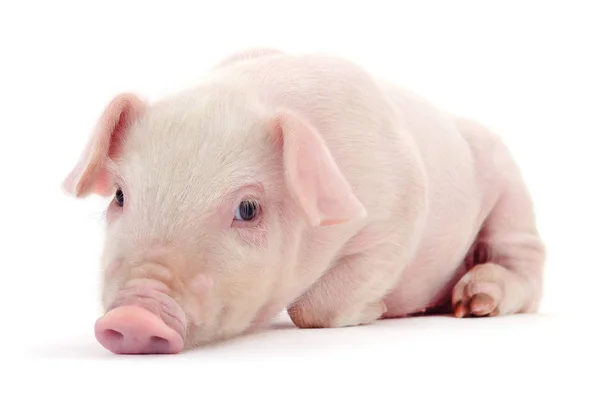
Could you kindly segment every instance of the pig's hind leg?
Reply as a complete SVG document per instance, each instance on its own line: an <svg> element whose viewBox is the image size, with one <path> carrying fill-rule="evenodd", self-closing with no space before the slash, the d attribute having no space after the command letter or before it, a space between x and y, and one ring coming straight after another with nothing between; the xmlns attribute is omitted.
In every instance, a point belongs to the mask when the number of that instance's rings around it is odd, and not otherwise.
<svg viewBox="0 0 600 407"><path fill-rule="evenodd" d="M533 205L525 185L515 164L511 158L506 155L507 159L503 161L500 184L502 192L484 224L476 245L484 248L485 257L479 260L459 281L454 287L452 295L452 305L456 317L475 316L494 316L511 314L537 312L542 293L542 284L545 250L536 228Z"/></svg>

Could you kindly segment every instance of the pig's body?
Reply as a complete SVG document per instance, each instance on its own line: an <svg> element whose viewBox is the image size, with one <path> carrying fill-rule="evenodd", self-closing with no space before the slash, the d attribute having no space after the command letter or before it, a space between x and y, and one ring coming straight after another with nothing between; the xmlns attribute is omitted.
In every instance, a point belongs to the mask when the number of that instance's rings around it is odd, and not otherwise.
<svg viewBox="0 0 600 407"><path fill-rule="evenodd" d="M385 298L389 317L422 312L429 308L442 306L449 302L452 288L472 264L471 256L478 250L478 235L501 191L499 183L494 174L498 171L494 158L497 140L483 128L477 135L477 145L485 144L484 148L474 149L474 143L462 133L454 118L442 114L424 101L395 89L390 89L394 99L407 123L407 130L415 139L427 173L428 195L427 224L420 237L419 248L412 261L405 269L399 282Z"/></svg>
<svg viewBox="0 0 600 407"><path fill-rule="evenodd" d="M355 65L342 59L319 55L290 56L273 50L257 50L234 55L216 66L198 87L141 110L130 122L114 172L122 174L131 184L152 193L141 207L146 215L131 212L107 241L103 265L108 270L104 298L107 309L115 308L115 298L134 298L126 304L136 305L137 297L123 294L125 286L141 279L133 275L131 261L160 263L176 284L167 283L159 290L176 299L185 316L176 317L177 324L168 321L176 312L160 317L174 331L158 328L177 351L184 339L187 347L238 334L264 324L285 307L298 327L336 327L368 323L382 317L404 316L445 304L457 314L494 315L535 311L541 295L543 246L536 232L532 206L515 164L500 139L476 123L444 113L410 92L374 78ZM216 246L210 242L228 233L200 225L196 207L213 208L224 194L217 191L242 187L246 181L264 188L265 222L261 230L241 232L242 248L236 249L230 237ZM103 326L121 325L123 312L104 317ZM101 342L111 350L121 352L112 339L102 336ZM70 176L70 189L82 188L81 176ZM163 183L149 182L148 167ZM157 274L145 267L144 278L151 281ZM147 282L140 283L149 292L158 290ZM196 260L169 260L187 256ZM174 191L178 200L168 201ZM157 309L140 303L144 309ZM161 206L154 202L161 195Z"/></svg>

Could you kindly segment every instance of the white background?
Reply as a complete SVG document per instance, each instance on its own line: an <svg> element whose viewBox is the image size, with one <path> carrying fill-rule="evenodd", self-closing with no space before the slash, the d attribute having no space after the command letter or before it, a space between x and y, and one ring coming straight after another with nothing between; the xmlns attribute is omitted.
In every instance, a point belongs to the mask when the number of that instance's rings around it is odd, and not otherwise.
<svg viewBox="0 0 600 407"><path fill-rule="evenodd" d="M503 405L519 406L552 401L600 406L598 313L600 201L600 139L600 11L596 2L378 1L345 2L309 1L188 2L54 1L0 3L0 171L1 189L0 372L0 405L86 405L237 405L256 401L264 405ZM545 298L540 315L470 320L431 318L381 322L372 326L340 330L299 331L282 322L274 330L223 345L176 356L118 357L103 350L93 337L93 323L99 314L97 261L101 248L104 202L94 198L79 202L63 196L59 183L75 163L104 105L118 92L133 91L152 100L193 83L219 59L240 48L256 45L274 46L292 52L327 51L349 57L372 71L417 91L444 108L476 118L502 134L519 161L536 202L540 229L549 249Z"/></svg>

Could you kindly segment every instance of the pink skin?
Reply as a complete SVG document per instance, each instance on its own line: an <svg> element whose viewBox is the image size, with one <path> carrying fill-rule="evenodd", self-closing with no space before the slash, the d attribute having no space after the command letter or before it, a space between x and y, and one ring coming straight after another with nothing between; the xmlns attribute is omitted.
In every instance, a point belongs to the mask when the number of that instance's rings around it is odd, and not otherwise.
<svg viewBox="0 0 600 407"><path fill-rule="evenodd" d="M186 317L181 307L167 294L168 290L167 286L155 280L139 279L141 280L130 280L124 289L120 290L104 316L98 319L95 328L96 336L101 344L106 348L116 353L178 353L183 349L185 334Z"/></svg>
<svg viewBox="0 0 600 407"><path fill-rule="evenodd" d="M218 63L198 87L150 105L133 94L118 94L106 107L80 159L63 183L66 191L79 198L94 194L110 198L106 214L106 237L101 264L103 272L102 301L105 311L94 326L98 342L112 353L175 353L263 327L284 308L299 328L356 326L384 318L404 317L420 313L452 312L456 317L505 315L536 311L540 301L545 251L535 225L534 208L518 168L499 136L475 122L442 112L421 98L397 86L375 78L348 60L322 55L289 55L270 48L243 50ZM242 217L241 202L249 202L257 210ZM124 195L122 207L114 196L118 188Z"/></svg>
<svg viewBox="0 0 600 407"><path fill-rule="evenodd" d="M96 337L100 344L115 353L120 354L140 354L179 353L183 349L184 343L182 336L170 327L155 313L148 311L144 308L136 306L127 306L123 305L114 309L98 320L95 326Z"/></svg>

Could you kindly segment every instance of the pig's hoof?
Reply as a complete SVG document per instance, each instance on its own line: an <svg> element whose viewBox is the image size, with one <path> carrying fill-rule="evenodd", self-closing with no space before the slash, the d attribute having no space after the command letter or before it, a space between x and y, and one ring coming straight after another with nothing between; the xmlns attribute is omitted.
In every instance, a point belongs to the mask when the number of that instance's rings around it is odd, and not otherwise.
<svg viewBox="0 0 600 407"><path fill-rule="evenodd" d="M468 299L467 302L459 301L454 307L454 315L459 318L472 316L470 317L496 316L500 314L495 301L489 294L482 293L478 293Z"/></svg>
<svg viewBox="0 0 600 407"><path fill-rule="evenodd" d="M379 319L388 310L383 301L378 301L378 302L369 304L345 313L334 320L332 324L333 327L346 327L362 325L367 325Z"/></svg>
<svg viewBox="0 0 600 407"><path fill-rule="evenodd" d="M454 311L454 316L458 318L469 317L474 317L497 316L501 314L500 308L501 302L504 296L504 290L502 282L488 273L481 273L478 271L484 271L474 269L467 273L454 287L452 300Z"/></svg>
<svg viewBox="0 0 600 407"><path fill-rule="evenodd" d="M325 312L312 308L309 303L297 304L289 309L288 312L295 325L301 328L338 328L370 324L381 317L387 310L383 300L379 302L357 306L342 312L335 310L330 310Z"/></svg>

